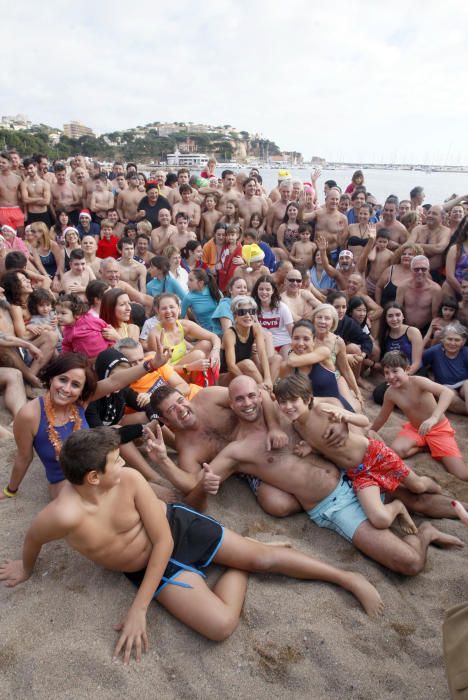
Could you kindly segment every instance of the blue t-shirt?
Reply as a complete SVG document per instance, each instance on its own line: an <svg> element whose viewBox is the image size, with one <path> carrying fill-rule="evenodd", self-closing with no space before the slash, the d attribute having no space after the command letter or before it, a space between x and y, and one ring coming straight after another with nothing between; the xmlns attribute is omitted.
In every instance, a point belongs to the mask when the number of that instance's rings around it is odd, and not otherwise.
<svg viewBox="0 0 468 700"><path fill-rule="evenodd" d="M275 271L277 267L277 261L275 256L272 250L268 244L263 241L259 241L258 244L261 249L265 255L263 263L271 272Z"/></svg>
<svg viewBox="0 0 468 700"><path fill-rule="evenodd" d="M181 316L185 317L188 309L191 308L197 323L207 330L221 336L222 332L221 326L219 322L215 317L213 320L213 313L217 307L217 303L210 294L208 287L206 287L201 291L189 291L185 296L182 303Z"/></svg>
<svg viewBox="0 0 468 700"><path fill-rule="evenodd" d="M169 275L168 275L162 280L160 280L155 277L148 282L146 286L147 293L153 297L155 297L162 293L171 293L177 295L182 302L186 294L186 293L178 281Z"/></svg>
<svg viewBox="0 0 468 700"><path fill-rule="evenodd" d="M219 302L215 310L212 315L212 319L228 318L233 324L234 318L231 309L231 297L223 297Z"/></svg>
<svg viewBox="0 0 468 700"><path fill-rule="evenodd" d="M347 213L348 224L353 224L358 223L358 218L353 208L351 208ZM369 223L377 223L378 221L377 217L375 216L371 216L369 220Z"/></svg>
<svg viewBox="0 0 468 700"><path fill-rule="evenodd" d="M468 379L468 347L463 347L455 358L451 359L447 357L440 343L424 351L422 358L422 366L430 365L436 382L445 385L452 386Z"/></svg>
<svg viewBox="0 0 468 700"><path fill-rule="evenodd" d="M76 227L79 233L80 239L82 239L86 235L90 235L94 237L99 237L100 233L100 226L99 224L95 222L91 222L90 226L90 230L87 232L83 229L82 225L79 223Z"/></svg>

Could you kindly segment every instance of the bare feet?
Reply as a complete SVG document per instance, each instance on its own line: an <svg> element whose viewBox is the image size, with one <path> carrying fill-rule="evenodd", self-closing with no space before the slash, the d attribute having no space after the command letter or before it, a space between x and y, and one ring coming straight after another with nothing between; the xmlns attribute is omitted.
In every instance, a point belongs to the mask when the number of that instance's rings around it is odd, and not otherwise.
<svg viewBox="0 0 468 700"><path fill-rule="evenodd" d="M452 548L450 547L460 548L464 548L464 542L457 537L444 533L435 528L431 523L425 522L419 527L419 533L429 537L429 543L432 544L437 545L443 548Z"/></svg>
<svg viewBox="0 0 468 700"><path fill-rule="evenodd" d="M424 489L423 493L442 493L442 489L440 485L435 482L432 478L425 476L421 476L420 479L423 483Z"/></svg>
<svg viewBox="0 0 468 700"><path fill-rule="evenodd" d="M466 525L468 525L468 513L465 507L458 501L452 501L451 504L454 509L456 514L461 521L462 522Z"/></svg>
<svg viewBox="0 0 468 700"><path fill-rule="evenodd" d="M346 581L341 585L354 595L359 601L366 612L371 617L378 617L382 615L384 604L377 590L365 577L358 573L350 572L345 572Z"/></svg>
<svg viewBox="0 0 468 700"><path fill-rule="evenodd" d="M402 532L406 535L414 535L418 533L418 529L410 515L405 506L403 506L404 510L397 516L397 522Z"/></svg>

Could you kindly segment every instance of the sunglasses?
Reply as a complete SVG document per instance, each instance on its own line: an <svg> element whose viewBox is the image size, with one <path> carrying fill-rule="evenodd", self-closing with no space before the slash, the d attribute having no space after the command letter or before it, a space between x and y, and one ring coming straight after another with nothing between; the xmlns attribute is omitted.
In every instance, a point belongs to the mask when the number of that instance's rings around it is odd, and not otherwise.
<svg viewBox="0 0 468 700"><path fill-rule="evenodd" d="M297 278L287 278L287 281L294 284L301 284L302 282L302 277L301 279Z"/></svg>
<svg viewBox="0 0 468 700"><path fill-rule="evenodd" d="M251 315L252 316L256 314L256 309L254 308L247 308L243 309L238 309L235 313L236 315L241 316Z"/></svg>
<svg viewBox="0 0 468 700"><path fill-rule="evenodd" d="M429 270L429 268L424 267L414 267L412 268L414 272L425 272Z"/></svg>

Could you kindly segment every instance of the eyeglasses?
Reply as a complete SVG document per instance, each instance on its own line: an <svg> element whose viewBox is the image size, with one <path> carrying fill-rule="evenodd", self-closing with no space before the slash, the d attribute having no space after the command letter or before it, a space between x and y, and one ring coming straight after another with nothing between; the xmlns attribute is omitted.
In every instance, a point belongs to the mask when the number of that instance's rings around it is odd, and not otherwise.
<svg viewBox="0 0 468 700"><path fill-rule="evenodd" d="M414 267L412 268L414 272L425 272L429 270L429 268L424 267Z"/></svg>
<svg viewBox="0 0 468 700"><path fill-rule="evenodd" d="M233 313L239 316L243 316L250 315L252 316L256 314L256 309L254 308L247 308L243 309L239 309Z"/></svg>
<svg viewBox="0 0 468 700"><path fill-rule="evenodd" d="M293 284L301 284L302 282L302 278L287 278L287 281Z"/></svg>

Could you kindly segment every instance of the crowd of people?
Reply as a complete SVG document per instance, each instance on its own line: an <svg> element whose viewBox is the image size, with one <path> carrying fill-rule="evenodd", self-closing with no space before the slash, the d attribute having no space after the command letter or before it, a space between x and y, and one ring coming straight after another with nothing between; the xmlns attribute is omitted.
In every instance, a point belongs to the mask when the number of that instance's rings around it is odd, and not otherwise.
<svg viewBox="0 0 468 700"><path fill-rule="evenodd" d="M115 649L128 661L134 647L138 659L147 644L145 611L153 597L189 626L211 639L225 639L238 624L250 571L267 571L336 583L355 595L369 615L379 614L383 606L377 591L361 575L329 566L288 547L266 545L240 537L202 512L228 476L242 474L263 510L278 518L303 510L317 526L331 528L372 559L401 574L414 575L423 569L429 545L462 546L461 541L426 522L417 527L409 512L436 517L455 517L451 502L436 482L411 470L403 461L425 448L452 477L468 482L468 469L446 412L468 415L468 195L454 196L443 203L424 204L424 189L415 186L404 201L391 194L381 203L370 193L359 170L343 193L336 181L321 183L316 170L306 184L279 170L277 187L266 192L259 170L217 173L213 158L201 175L187 171L139 173L136 164L116 162L110 172L81 156L51 165L43 154L23 159L13 150L0 153L0 378L5 406L12 416L16 454L0 500L21 499L21 485L36 452L45 469L52 502L40 512L26 536L23 560L0 565L0 577L11 587L29 578L43 543L64 537L83 554L103 566L124 572L139 587ZM407 420L390 447L377 433L397 407ZM228 567L212 591L203 581L203 569L213 561ZM372 423L365 412L371 400L382 406ZM2 426L1 439L11 438L9 426ZM397 520L402 536L389 529Z"/></svg>

